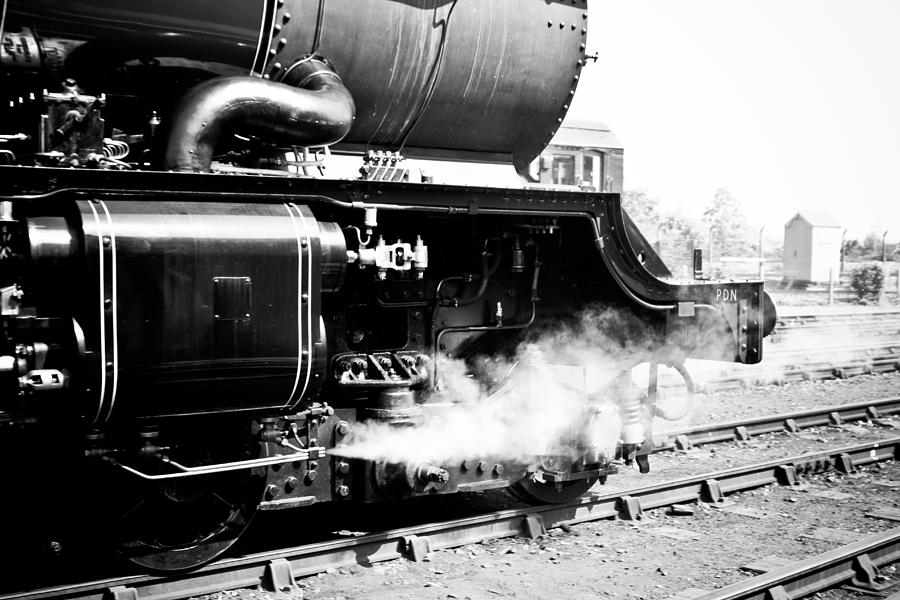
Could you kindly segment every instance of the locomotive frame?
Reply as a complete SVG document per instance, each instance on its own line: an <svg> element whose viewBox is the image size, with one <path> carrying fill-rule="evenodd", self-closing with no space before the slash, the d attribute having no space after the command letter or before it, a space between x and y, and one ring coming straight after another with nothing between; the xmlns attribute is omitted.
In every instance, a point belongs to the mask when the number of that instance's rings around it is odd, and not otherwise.
<svg viewBox="0 0 900 600"><path fill-rule="evenodd" d="M205 3L161 0L149 14L140 3L87 0L61 8L49 0L6 0L2 8L0 67L12 96L0 117L0 340L0 461L9 471L10 490L34 490L28 500L4 492L0 507L6 514L27 514L15 536L40 549L57 548L74 521L83 521L96 539L146 571L178 572L208 563L235 543L256 511L501 489L533 503L569 502L625 464L648 470L653 416L673 416L656 405L658 366L671 365L692 385L683 363L687 357L754 363L762 360L763 338L774 329L775 309L760 281L677 281L621 207L619 194L561 189L479 187L408 181L398 150L418 156L500 161L524 170L562 121L586 60L586 1L522 1L457 8L457 1L337 0L310 5L300 0L266 1L260 12L236 0L207 15ZM363 162L359 178L328 179L313 154L331 147ZM461 430L441 429L452 419L474 429L484 407L497 405L502 439L469 441ZM539 345L544 334L574 331L584 314L595 320L578 348ZM630 368L649 363L647 391L632 389ZM608 379L589 387L583 372L600 361ZM435 437L441 449L425 448L411 433ZM520 429L509 424L518 412L537 420ZM512 450L538 426L540 442Z"/></svg>
<svg viewBox="0 0 900 600"><path fill-rule="evenodd" d="M302 287L311 314L325 318L315 336L327 351L317 354L310 343L304 368L313 383L307 394L288 406L240 403L253 388L242 388L231 406L221 398L205 410L162 411L159 392L145 401L158 403L142 417L139 402L125 394L133 413L112 413L112 403L84 409L88 456L128 473L133 480L123 486L167 484L176 479L216 475L229 481L251 468L256 475L251 501L239 498L211 526L245 524L254 508L266 510L297 507L324 500L342 502L502 488L533 479L534 465L474 454L454 463L401 464L350 460L332 452L347 441L357 422L373 419L405 423L420 406L412 398L359 400L356 390L370 395L379 387L407 391L427 387L431 356L465 351L464 343L443 344L452 335L513 336L552 313L566 310L566 296L538 299L541 286L536 282L526 300L508 305L506 322L480 319L468 313L439 325L431 321L425 309L438 308L440 293L433 278L379 278L368 272L370 289L358 283L349 288L354 299L335 305L313 284ZM618 195L550 190L498 189L368 181L280 179L210 175L0 167L15 194L2 198L19 206L34 205L47 213L55 204L88 203L110 215L109 205L158 203L175 196L177 209L167 205L166 212L184 212L196 204L298 207L342 223L361 223L377 209L381 223L417 234L427 218L474 223L495 219L506 232L529 227L582 233L578 251L590 276L574 278L604 292L610 305L635 306L655 348L640 358L679 365L686 355L750 362L761 360L763 336L770 330L774 312L765 310L767 298L761 282L708 282L670 283L654 276L647 268L665 269L621 208ZM224 550L234 539L159 547L137 542L166 520L172 528L184 528L188 517L162 512L148 514L137 535L118 548L141 567L167 571L196 567ZM190 423L221 422L242 445L259 444L258 458L226 459L236 449L224 448L209 465L184 466L169 456L173 448L157 443L160 436L192 447ZM517 493L530 501L566 501L616 470L608 460L579 471L542 469L541 482ZM349 304L374 304L376 313L402 313L390 321L406 331L390 343L379 342L365 350L349 341L353 327L345 321ZM23 382L19 408L3 413L9 425L55 422L43 399L66 391ZM86 365L103 356L109 387L116 384L110 374L118 371L112 340L103 348L89 337L75 343L83 353L76 364ZM8 342L31 330L52 331L54 320L7 311L3 326ZM106 313L108 332L115 327L115 282L107 278L91 310ZM647 422L640 443L618 448L619 455L646 468L651 432ZM381 372L341 384L339 378L356 361L364 361L361 372ZM64 388L75 369L40 373L30 370L22 379L62 377ZM386 360L395 377L388 379L377 365ZM103 264L102 231L93 247ZM324 253L320 244L310 245L309 253ZM214 298L207 312L237 309L217 308ZM181 304L172 309L183 314L192 308ZM111 213L110 232L116 228L116 212ZM465 309L448 303L444 312ZM222 315L206 314L205 319L216 322ZM303 448L287 441L290 432ZM194 384L190 394L205 394ZM29 327L10 326L20 320Z"/></svg>

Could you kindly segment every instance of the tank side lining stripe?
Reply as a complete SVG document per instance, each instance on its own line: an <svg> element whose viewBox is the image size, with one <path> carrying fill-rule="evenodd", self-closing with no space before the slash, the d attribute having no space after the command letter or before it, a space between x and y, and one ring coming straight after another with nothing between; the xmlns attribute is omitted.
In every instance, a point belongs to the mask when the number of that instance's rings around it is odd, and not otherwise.
<svg viewBox="0 0 900 600"><path fill-rule="evenodd" d="M306 311L307 321L306 334L307 338L306 345L307 351L306 372L306 376L303 389L296 402L295 406L305 394L308 388L311 375L313 343L311 332L312 332L312 299L310 295L312 291L312 281L313 273L312 262L313 250L311 237L307 220L303 215L298 207L294 206L305 232L307 254L307 294ZM303 303L301 294L301 309ZM301 364L303 354L301 350Z"/></svg>
<svg viewBox="0 0 900 600"><path fill-rule="evenodd" d="M295 398L299 385L302 367L302 353L303 349L302 336L302 323L303 319L302 308L302 282L303 260L301 239L299 230L294 213L290 206L285 203L285 207L291 219L292 227L294 229L298 252L297 257L298 262L297 279L297 333L298 355L297 369L293 389L283 408L288 408L296 404Z"/></svg>
<svg viewBox="0 0 900 600"><path fill-rule="evenodd" d="M270 46L274 33L275 20L277 11L276 4L273 0L262 0L263 4L260 19L260 29L256 51L251 69L250 76L257 76L262 77L266 65L268 54L267 46ZM267 16L271 10L271 16L269 20L269 30L268 37L264 36L267 20Z"/></svg>
<svg viewBox="0 0 900 600"><path fill-rule="evenodd" d="M102 201L98 202L106 215L109 227L110 242L111 248L111 268L112 332L113 356L112 355L113 368L113 382L111 396L106 418L109 419L112 413L117 394L118 378L118 345L117 292L117 264L116 241L112 219L106 204Z"/></svg>
<svg viewBox="0 0 900 600"><path fill-rule="evenodd" d="M1 37L5 30L5 23L7 8L8 0L3 0L2 7L0 10L0 35Z"/></svg>
<svg viewBox="0 0 900 600"><path fill-rule="evenodd" d="M99 268L99 302L100 312L99 316L100 334L100 392L98 408L94 418L94 424L98 423L105 401L106 374L105 370L106 356L105 314L104 307L104 287L105 275L102 245L102 234L99 216L91 201L85 202L90 208L95 220L96 230L96 235L98 242Z"/></svg>

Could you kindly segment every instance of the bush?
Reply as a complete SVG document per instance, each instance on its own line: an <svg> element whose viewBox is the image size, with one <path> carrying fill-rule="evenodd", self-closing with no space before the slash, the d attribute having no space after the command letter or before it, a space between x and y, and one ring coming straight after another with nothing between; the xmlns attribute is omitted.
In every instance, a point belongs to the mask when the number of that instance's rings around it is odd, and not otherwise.
<svg viewBox="0 0 900 600"><path fill-rule="evenodd" d="M856 295L861 303L877 303L880 297L884 283L884 272L879 264L872 263L860 266L853 269L850 275L849 285Z"/></svg>

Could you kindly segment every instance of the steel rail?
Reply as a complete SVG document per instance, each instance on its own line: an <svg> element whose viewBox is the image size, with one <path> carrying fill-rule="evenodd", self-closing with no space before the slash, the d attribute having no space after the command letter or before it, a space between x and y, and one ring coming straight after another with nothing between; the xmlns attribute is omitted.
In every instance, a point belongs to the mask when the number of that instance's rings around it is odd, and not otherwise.
<svg viewBox="0 0 900 600"><path fill-rule="evenodd" d="M777 321L780 326L801 327L809 325L816 325L840 322L856 323L884 319L892 319L900 317L900 311L889 309L888 310L835 312L815 314L808 313L804 314L800 313L789 315L780 314Z"/></svg>
<svg viewBox="0 0 900 600"><path fill-rule="evenodd" d="M782 339L787 340L804 336L811 337L817 337L837 333L849 338L857 338L865 336L881 337L896 336L900 330L900 319L896 320L887 320L853 323L847 322L789 327L785 326L777 326L772 335L772 343L782 343Z"/></svg>
<svg viewBox="0 0 900 600"><path fill-rule="evenodd" d="M468 544L484 540L521 535L533 536L553 527L610 518L640 519L644 510L702 499L712 503L723 502L725 494L777 483L795 486L797 474L834 469L849 471L857 466L900 458L900 436L863 444L822 451L694 476L683 479L621 492L589 495L572 504L504 510L484 515L375 533L352 539L344 539L223 560L193 572L173 577L135 576L111 579L0 596L0 600L44 600L51 599L82 600L174 600L232 589L262 586L275 591L286 591L294 588L294 578L318 573L328 569L362 564L367 565L404 556L417 558L430 551Z"/></svg>
<svg viewBox="0 0 900 600"><path fill-rule="evenodd" d="M694 426L676 430L655 433L652 452L659 452L673 450L686 450L695 445L733 441L745 441L756 435L786 431L792 433L806 428L829 425L840 425L848 421L873 419L900 414L900 396L871 401L825 407L771 415L748 419Z"/></svg>
<svg viewBox="0 0 900 600"><path fill-rule="evenodd" d="M828 378L844 378L857 374L867 374L900 370L900 341L872 346L860 346L852 352L836 357L837 347L818 350L794 351L787 353L769 353L769 359L762 369L752 366L735 370L725 375L705 377L701 374L695 376L697 391L708 393L734 387L750 387L754 385L781 384L792 381L803 381ZM683 382L673 383L661 382L659 386L665 388L682 386ZM800 357L791 360L790 356Z"/></svg>
<svg viewBox="0 0 900 600"><path fill-rule="evenodd" d="M847 581L863 580L866 584L876 568L900 561L900 528L894 528L813 557L785 565L763 574L692 598L692 600L792 600L809 596L819 591L833 587Z"/></svg>
<svg viewBox="0 0 900 600"><path fill-rule="evenodd" d="M828 356L836 353L841 354L849 354L861 352L869 352L888 349L889 350L900 346L900 340L894 340L890 341L883 341L876 343L842 344L825 345L814 348L784 349L786 350L777 349L769 353L780 359L789 359L794 356L817 356L821 355Z"/></svg>

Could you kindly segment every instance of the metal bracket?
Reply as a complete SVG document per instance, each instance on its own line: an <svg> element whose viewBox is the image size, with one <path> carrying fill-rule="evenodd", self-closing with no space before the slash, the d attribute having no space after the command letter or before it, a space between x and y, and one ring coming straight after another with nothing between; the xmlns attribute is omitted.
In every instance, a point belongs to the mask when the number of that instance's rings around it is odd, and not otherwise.
<svg viewBox="0 0 900 600"><path fill-rule="evenodd" d="M787 486L798 486L799 484L797 479L796 470L793 465L781 465L776 468L776 478L779 484Z"/></svg>
<svg viewBox="0 0 900 600"><path fill-rule="evenodd" d="M748 430L746 426L737 426L734 431L735 439L738 441L750 441L751 435Z"/></svg>
<svg viewBox="0 0 900 600"><path fill-rule="evenodd" d="M789 596L786 590L783 586L779 585L771 588L767 591L765 596L766 600L791 600L791 596Z"/></svg>
<svg viewBox="0 0 900 600"><path fill-rule="evenodd" d="M541 515L526 515L524 519L524 529L523 534L528 538L533 540L546 535L546 529L544 521Z"/></svg>
<svg viewBox="0 0 900 600"><path fill-rule="evenodd" d="M574 472L568 471L540 471L538 474L543 482L552 483L560 483L570 481L581 480L596 477L602 477L618 473L618 468L614 466L609 466L602 468Z"/></svg>
<svg viewBox="0 0 900 600"><path fill-rule="evenodd" d="M506 488L510 483L508 479L490 479L492 480L475 481L477 482L460 483L457 487L457 492L469 492L482 491L494 489Z"/></svg>
<svg viewBox="0 0 900 600"><path fill-rule="evenodd" d="M627 520L641 520L643 511L640 502L639 498L631 496L623 496L619 498L619 518Z"/></svg>
<svg viewBox="0 0 900 600"><path fill-rule="evenodd" d="M296 591L296 583L291 570L290 562L285 558L270 560L265 569L263 580L263 586L268 591L287 594L292 593Z"/></svg>
<svg viewBox="0 0 900 600"><path fill-rule="evenodd" d="M800 431L800 428L795 419L786 419L784 423L785 430L791 433L796 433Z"/></svg>
<svg viewBox="0 0 900 600"><path fill-rule="evenodd" d="M855 468L853 460L851 456L847 453L843 453L838 455L835 464L835 469L840 472L845 474L849 474L854 472Z"/></svg>
<svg viewBox="0 0 900 600"><path fill-rule="evenodd" d="M402 553L409 559L415 562L420 562L425 560L432 551L429 538L412 535L402 537Z"/></svg>
<svg viewBox="0 0 900 600"><path fill-rule="evenodd" d="M703 483L702 492L707 501L714 504L724 503L725 499L724 494L721 489L717 480L713 479L708 479Z"/></svg>
<svg viewBox="0 0 900 600"><path fill-rule="evenodd" d="M136 588L121 586L116 586L108 589L106 596L110 600L139 600L139 593Z"/></svg>
<svg viewBox="0 0 900 600"><path fill-rule="evenodd" d="M837 411L832 411L834 412L829 413L829 420L832 425L839 425L843 424L843 419Z"/></svg>
<svg viewBox="0 0 900 600"><path fill-rule="evenodd" d="M676 450L683 451L688 451L694 446L687 435L682 434L677 436L676 436L674 445Z"/></svg>
<svg viewBox="0 0 900 600"><path fill-rule="evenodd" d="M0 315L7 316L15 316L19 315L20 309L20 302L23 295L22 290L17 285L0 288ZM13 251L7 247L0 245L0 258L2 258L4 251L11 252Z"/></svg>
<svg viewBox="0 0 900 600"><path fill-rule="evenodd" d="M855 574L851 581L853 585L867 590L876 591L884 590L891 585L885 576L880 575L878 569L867 554L861 554L854 559L853 563L853 567Z"/></svg>
<svg viewBox="0 0 900 600"><path fill-rule="evenodd" d="M307 506L314 504L317 500L316 496L303 496L301 497L292 497L280 498L276 500L263 501L258 505L258 510L265 511L279 510Z"/></svg>

